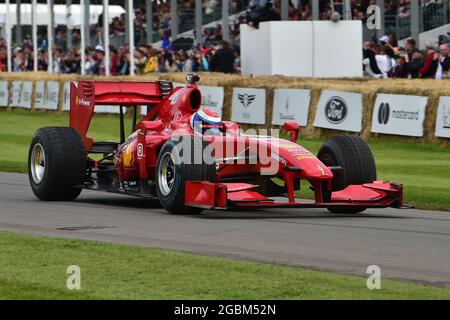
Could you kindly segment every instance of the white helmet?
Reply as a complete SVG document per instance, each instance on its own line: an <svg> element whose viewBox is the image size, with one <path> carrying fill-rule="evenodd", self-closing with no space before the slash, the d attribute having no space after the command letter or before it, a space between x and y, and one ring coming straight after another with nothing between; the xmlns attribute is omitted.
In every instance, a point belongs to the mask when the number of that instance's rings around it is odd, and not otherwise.
<svg viewBox="0 0 450 320"><path fill-rule="evenodd" d="M193 114L190 120L190 124L192 129L196 132L205 135L221 135L222 120L218 114L205 108L199 110Z"/></svg>

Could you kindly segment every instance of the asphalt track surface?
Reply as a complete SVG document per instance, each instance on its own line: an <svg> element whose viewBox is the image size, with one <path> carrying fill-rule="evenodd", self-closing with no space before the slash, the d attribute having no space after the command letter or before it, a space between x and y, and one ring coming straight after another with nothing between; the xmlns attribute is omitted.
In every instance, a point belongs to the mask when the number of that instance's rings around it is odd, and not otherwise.
<svg viewBox="0 0 450 320"><path fill-rule="evenodd" d="M325 209L267 209L255 211L207 211L197 216L177 216L166 213L157 202L131 197L84 190L75 202L44 202L36 199L30 189L27 176L22 174L0 173L0 230L22 233L104 241L160 248L211 255L299 266L350 274L365 275L368 265L378 265L381 269L382 277L430 283L436 285L450 287L450 213L402 209L386 209L368 210L363 214L350 216L330 214Z"/></svg>

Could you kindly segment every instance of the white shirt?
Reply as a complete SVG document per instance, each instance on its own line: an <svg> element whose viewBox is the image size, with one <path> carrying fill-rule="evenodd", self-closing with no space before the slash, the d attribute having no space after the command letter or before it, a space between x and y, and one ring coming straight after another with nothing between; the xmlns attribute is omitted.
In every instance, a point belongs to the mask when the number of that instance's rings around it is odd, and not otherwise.
<svg viewBox="0 0 450 320"><path fill-rule="evenodd" d="M443 73L442 64L441 64L446 57L441 57L438 62L438 65L435 77L438 80L442 80Z"/></svg>
<svg viewBox="0 0 450 320"><path fill-rule="evenodd" d="M391 65L389 57L386 55L376 55L375 57L377 64L378 67L383 74L383 77L386 77L388 72L391 68Z"/></svg>

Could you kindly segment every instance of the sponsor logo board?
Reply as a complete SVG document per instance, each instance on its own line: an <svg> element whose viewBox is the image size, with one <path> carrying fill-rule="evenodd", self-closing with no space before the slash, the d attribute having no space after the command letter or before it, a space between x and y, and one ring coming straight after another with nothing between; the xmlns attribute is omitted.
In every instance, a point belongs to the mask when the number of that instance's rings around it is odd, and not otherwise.
<svg viewBox="0 0 450 320"><path fill-rule="evenodd" d="M272 125L282 125L286 122L293 121L299 123L300 126L307 126L310 100L310 90L304 89L274 89L274 95L272 121Z"/></svg>
<svg viewBox="0 0 450 320"><path fill-rule="evenodd" d="M252 124L265 124L266 98L266 89L246 88L233 88L232 107L232 113L231 120L236 122Z"/></svg>
<svg viewBox="0 0 450 320"><path fill-rule="evenodd" d="M378 94L376 100L373 112L372 121L372 132L397 135L423 137L423 124L425 117L426 104L427 104L428 97L388 94Z"/></svg>
<svg viewBox="0 0 450 320"><path fill-rule="evenodd" d="M437 137L450 138L450 96L442 96L444 97L440 97L436 120L435 134Z"/></svg>
<svg viewBox="0 0 450 320"><path fill-rule="evenodd" d="M9 93L8 82L6 81L0 81L0 107L8 107L9 103Z"/></svg>
<svg viewBox="0 0 450 320"><path fill-rule="evenodd" d="M323 90L320 97L316 112L314 123L315 127L355 132L360 132L362 124L362 94L358 93L344 92L339 91Z"/></svg>

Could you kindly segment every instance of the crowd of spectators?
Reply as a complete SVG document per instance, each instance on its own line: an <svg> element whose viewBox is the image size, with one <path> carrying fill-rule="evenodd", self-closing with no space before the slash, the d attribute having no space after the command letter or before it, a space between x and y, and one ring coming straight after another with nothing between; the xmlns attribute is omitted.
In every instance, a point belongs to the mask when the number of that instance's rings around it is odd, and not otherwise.
<svg viewBox="0 0 450 320"><path fill-rule="evenodd" d="M146 25L146 14L144 6L136 8L134 17L135 31L134 39L137 44L134 54L130 55L129 47L125 40L119 43L111 41L109 71L111 75L130 75L131 60L134 60L135 74L146 74L154 72L177 72L218 71L232 73L240 73L239 24L246 23L257 28L260 21L280 20L280 1L258 0L231 0L231 13L237 13L244 7L249 8L245 14L237 14L230 26L230 42L223 41L221 25L204 28L200 43L194 42L188 47L181 47L170 41L171 26L170 1L153 1L153 30L158 33L161 40L161 46L155 47L148 43L142 35ZM368 42L364 44L364 67L368 76L384 78L391 77L446 77L448 72L445 43L440 42L438 48L429 43L424 53L417 50L413 40L408 40L403 48L398 46L394 37L386 36L376 42ZM81 73L80 31L75 29L71 32L72 44L67 43L67 29L60 25L55 31L52 65L49 67L47 38L45 33L38 34L38 71L45 71L49 68L55 73ZM88 46L85 52L84 74L92 75L106 75L105 62L105 50L101 40L103 27L101 16L97 25L91 25L91 38L96 45ZM12 51L12 72L33 71L33 48L29 38L25 38L21 44L15 45ZM311 0L291 0L289 4L289 20L312 20ZM385 13L395 15L399 18L410 17L410 0L385 0ZM342 11L342 1L319 0L320 19L329 19L334 11ZM119 37L125 38L126 28L126 18L123 14L112 19L109 30L111 39ZM373 0L364 1L352 0L352 19L365 20L367 6L377 3ZM203 0L203 12L208 15L220 10L220 0ZM5 40L0 37L0 71L6 71L7 52ZM179 0L179 12L189 12L194 10L195 0ZM442 0L421 0L423 8L442 4ZM184 23L183 14L180 14L180 26Z"/></svg>
<svg viewBox="0 0 450 320"><path fill-rule="evenodd" d="M230 31L230 43L222 41L222 29L219 24L213 27L204 28L200 43L195 43L189 48L179 48L170 41L171 24L170 1L154 1L152 9L153 30L158 33L162 43L161 48L155 49L146 40L148 35L142 36L146 29L146 15L145 6L138 6L134 12L134 38L136 46L133 56L130 55L129 46L125 41L126 25L126 18L125 14L113 18L109 27L111 42L116 45L110 47L110 75L125 75L130 74L131 58L135 63L135 73L140 74L154 72L219 71L231 73L240 72L239 45L238 23L245 23L243 17L236 18L236 24L232 24ZM58 26L55 31L54 45L52 49L53 59L51 70L56 73L81 73L80 31L76 29L71 31L72 43L67 43L67 29L63 26ZM101 15L97 24L90 26L90 34L91 42L97 44L86 47L85 73L92 75L102 75L106 74L105 65L105 49L102 45L103 27ZM25 38L23 42L14 46L12 52L12 72L33 71L33 48L30 38ZM40 33L38 37L38 71L48 71L48 46L45 33ZM179 0L178 4L180 29L187 17L192 16L195 5L195 0ZM7 59L6 42L4 38L0 37L0 71L7 71ZM220 9L220 1L214 0L203 0L203 12L210 15ZM249 3L243 0L231 0L230 5L231 13L236 13ZM114 39L121 39L118 44Z"/></svg>
<svg viewBox="0 0 450 320"><path fill-rule="evenodd" d="M378 42L365 42L363 48L363 64L366 75L373 78L423 78L446 79L450 79L450 37L445 35L439 36L437 43L427 42L424 50L419 50L414 39L410 38L406 39L403 47L399 46L393 37L386 35L380 38Z"/></svg>
<svg viewBox="0 0 450 320"><path fill-rule="evenodd" d="M202 71L213 72L240 73L240 50L222 39L220 28L215 28L214 32L205 29L204 41L187 50L174 48L168 37L164 36L162 48L156 49L150 44L141 44L135 47L133 56L130 55L130 49L128 43L121 45L117 48L109 46L110 56L110 75L130 75L131 59L134 59L135 73L140 75L157 72L161 73L168 72L197 72ZM52 48L53 58L51 69L52 73L75 73L80 74L82 69L80 49L75 47L64 51L59 45ZM86 48L85 55L84 73L88 75L106 75L105 48L99 44L95 46ZM33 57L33 49L29 40L25 40L21 45L15 47L12 53L12 72L18 72L33 71L34 66ZM38 71L47 71L49 67L48 50L43 48L38 51L38 61L37 65ZM7 55L5 39L0 37L0 72L7 70Z"/></svg>

